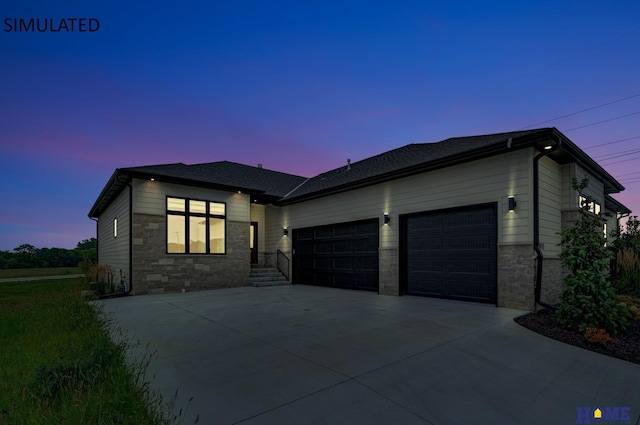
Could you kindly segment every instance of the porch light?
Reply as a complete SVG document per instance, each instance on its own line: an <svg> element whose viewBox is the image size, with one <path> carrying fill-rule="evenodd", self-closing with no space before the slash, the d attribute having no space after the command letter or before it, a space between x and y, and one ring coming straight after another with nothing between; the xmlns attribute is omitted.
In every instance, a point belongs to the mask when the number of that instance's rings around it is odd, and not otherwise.
<svg viewBox="0 0 640 425"><path fill-rule="evenodd" d="M283 230L283 232L284 236L288 236L288 229L285 227Z"/></svg>
<svg viewBox="0 0 640 425"><path fill-rule="evenodd" d="M389 224L390 220L390 217L388 213L385 213L384 216L384 224Z"/></svg>
<svg viewBox="0 0 640 425"><path fill-rule="evenodd" d="M514 197L513 196L509 196L511 197L508 197L508 207L509 211L514 211L516 207L516 201Z"/></svg>
<svg viewBox="0 0 640 425"><path fill-rule="evenodd" d="M553 147L553 145L546 145L544 148L544 150L551 150Z"/></svg>

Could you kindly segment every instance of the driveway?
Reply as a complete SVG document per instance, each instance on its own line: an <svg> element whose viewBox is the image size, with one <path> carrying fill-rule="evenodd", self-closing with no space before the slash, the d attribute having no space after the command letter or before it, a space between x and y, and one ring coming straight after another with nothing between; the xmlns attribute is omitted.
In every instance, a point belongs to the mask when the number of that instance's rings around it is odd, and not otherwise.
<svg viewBox="0 0 640 425"><path fill-rule="evenodd" d="M621 420L630 407L630 420L617 422L604 420L597 423L636 423L640 414L640 366L577 348L540 336L514 323L512 319L525 312L486 305L407 296L394 297L365 292L297 285L259 288L249 287L106 300L101 303L133 341L139 340L159 355L149 368L149 375L156 374L152 385L170 399L179 388L177 407L188 407L183 424L192 424L199 414L199 424L465 424L570 424L595 422L586 415L585 407L598 407Z"/></svg>

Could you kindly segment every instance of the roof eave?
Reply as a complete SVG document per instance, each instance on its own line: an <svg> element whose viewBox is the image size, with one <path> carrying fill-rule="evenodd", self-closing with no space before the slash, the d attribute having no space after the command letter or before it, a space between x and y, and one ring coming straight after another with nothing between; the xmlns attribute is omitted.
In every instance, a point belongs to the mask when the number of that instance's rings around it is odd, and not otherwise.
<svg viewBox="0 0 640 425"><path fill-rule="evenodd" d="M509 151L513 151L533 146L538 142L549 139L546 130L522 137L517 139L513 139L510 147L503 141L495 143L489 146L452 155L446 157L397 170L372 177L329 188L290 198L283 198L274 204L280 206L289 205L368 186L439 169L489 157Z"/></svg>

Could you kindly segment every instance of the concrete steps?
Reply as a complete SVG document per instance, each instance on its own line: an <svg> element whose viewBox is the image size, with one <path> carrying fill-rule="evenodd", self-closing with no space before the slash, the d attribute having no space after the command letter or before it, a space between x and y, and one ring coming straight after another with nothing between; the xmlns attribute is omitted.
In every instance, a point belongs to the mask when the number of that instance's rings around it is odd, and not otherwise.
<svg viewBox="0 0 640 425"><path fill-rule="evenodd" d="M287 285L291 285L291 282L286 279L276 268L261 268L252 266L251 269L250 280L251 286L257 287L272 286Z"/></svg>

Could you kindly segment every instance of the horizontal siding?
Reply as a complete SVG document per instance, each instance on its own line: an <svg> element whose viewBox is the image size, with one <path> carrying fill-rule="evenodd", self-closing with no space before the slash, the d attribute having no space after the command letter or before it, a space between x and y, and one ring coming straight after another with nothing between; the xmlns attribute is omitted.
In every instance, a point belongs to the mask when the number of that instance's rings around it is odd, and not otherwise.
<svg viewBox="0 0 640 425"><path fill-rule="evenodd" d="M130 236L129 205L129 188L125 188L101 215L98 219L98 260L100 264L107 265L111 267L114 277L114 282L119 283L120 271L129 279L130 275L129 266L129 240ZM114 218L117 218L118 224L118 236L114 237Z"/></svg>
<svg viewBox="0 0 640 425"><path fill-rule="evenodd" d="M540 241L543 245L545 255L557 256L560 252L559 244L560 240L559 232L561 231L561 209L560 205L562 197L562 167L554 161L546 157L539 160L539 196L540 230Z"/></svg>
<svg viewBox="0 0 640 425"><path fill-rule="evenodd" d="M584 193L600 204L603 209L604 207L604 183L596 178L592 175L584 170L580 166L576 165L576 176L580 182L585 177L589 179L589 185L585 188Z"/></svg>
<svg viewBox="0 0 640 425"><path fill-rule="evenodd" d="M492 202L498 202L498 241L504 243L531 242L532 237L528 227L530 207L528 178L530 161L528 150L523 150L417 175L284 207L277 213L268 213L267 248L283 245L282 228L287 227L291 229L375 218L382 220L383 214L389 212L391 219L390 225L381 225L380 248L392 248L398 246L399 215ZM517 202L517 211L508 212L508 195L515 195Z"/></svg>
<svg viewBox="0 0 640 425"><path fill-rule="evenodd" d="M250 208L249 195L232 192L209 189L162 182L146 180L134 179L132 184L134 188L134 199L133 203L134 213L138 213L150 215L160 215L164 216L166 212L166 197L171 196L202 200L221 202L226 202L226 212L227 220L233 221L246 222L250 222Z"/></svg>
<svg viewBox="0 0 640 425"><path fill-rule="evenodd" d="M577 208L578 202L576 191L572 187L572 179L575 175L575 171L576 163L569 163L571 164L566 164L561 167L561 184L562 192L561 206L562 210L569 210Z"/></svg>

